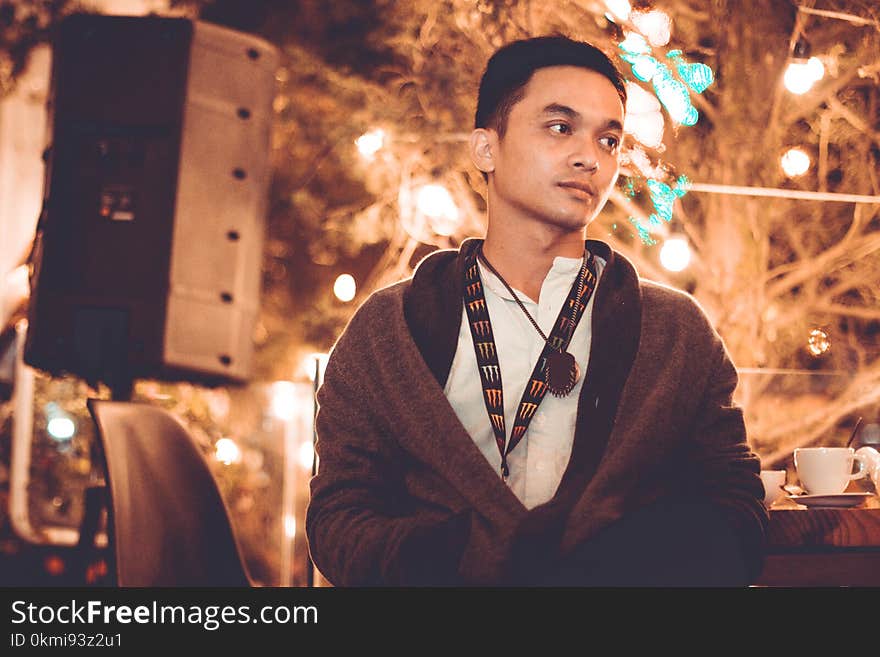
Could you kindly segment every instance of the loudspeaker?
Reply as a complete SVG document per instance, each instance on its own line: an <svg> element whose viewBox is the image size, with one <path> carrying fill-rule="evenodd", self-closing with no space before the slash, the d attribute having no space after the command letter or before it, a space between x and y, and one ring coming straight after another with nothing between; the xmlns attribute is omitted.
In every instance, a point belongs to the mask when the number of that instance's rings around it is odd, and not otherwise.
<svg viewBox="0 0 880 657"><path fill-rule="evenodd" d="M55 36L49 107L51 142L47 150L44 201L32 258L29 324L24 357L27 364L54 374L68 373L122 387L136 377L213 382L246 381L252 372L254 326L258 312L269 174L269 141L278 50L259 38L203 22L177 18L111 16L76 14L64 20Z"/></svg>

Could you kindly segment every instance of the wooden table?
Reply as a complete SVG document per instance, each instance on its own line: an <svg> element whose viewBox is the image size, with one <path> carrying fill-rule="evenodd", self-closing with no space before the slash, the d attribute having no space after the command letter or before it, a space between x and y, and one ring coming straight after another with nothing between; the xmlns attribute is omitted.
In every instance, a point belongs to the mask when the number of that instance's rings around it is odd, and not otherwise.
<svg viewBox="0 0 880 657"><path fill-rule="evenodd" d="M768 537L768 551L764 569L754 584L760 586L880 586L880 498L874 496L858 508L807 508L786 499L771 507Z"/></svg>

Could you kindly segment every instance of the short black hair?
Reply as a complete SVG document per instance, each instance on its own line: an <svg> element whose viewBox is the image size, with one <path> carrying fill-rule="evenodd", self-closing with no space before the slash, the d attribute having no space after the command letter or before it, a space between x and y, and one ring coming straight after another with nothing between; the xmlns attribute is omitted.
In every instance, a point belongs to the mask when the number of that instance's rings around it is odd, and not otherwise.
<svg viewBox="0 0 880 657"><path fill-rule="evenodd" d="M489 60L480 82L474 128L493 128L502 138L506 130L507 120L512 107L522 98L525 87L537 69L555 66L574 66L592 70L604 76L613 84L625 107L627 97L624 78L609 56L599 48L587 42L577 41L564 36L542 36L512 42L497 50Z"/></svg>

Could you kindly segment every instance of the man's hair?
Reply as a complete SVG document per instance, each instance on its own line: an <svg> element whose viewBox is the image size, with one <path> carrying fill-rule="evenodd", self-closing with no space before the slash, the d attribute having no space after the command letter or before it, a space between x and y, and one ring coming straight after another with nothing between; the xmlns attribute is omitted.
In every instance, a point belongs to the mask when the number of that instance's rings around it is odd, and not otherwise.
<svg viewBox="0 0 880 657"><path fill-rule="evenodd" d="M625 107L626 99L626 90L624 78L608 56L594 45L561 36L545 36L515 41L504 46L495 52L489 60L480 82L474 128L493 128L502 138L506 130L508 117L512 107L524 96L524 88L536 70L554 66L576 66L594 71L604 76L613 84Z"/></svg>

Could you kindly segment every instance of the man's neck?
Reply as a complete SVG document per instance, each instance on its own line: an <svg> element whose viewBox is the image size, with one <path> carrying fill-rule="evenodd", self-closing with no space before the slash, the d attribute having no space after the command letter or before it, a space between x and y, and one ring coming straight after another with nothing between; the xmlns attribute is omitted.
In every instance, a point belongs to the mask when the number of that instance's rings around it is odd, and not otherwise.
<svg viewBox="0 0 880 657"><path fill-rule="evenodd" d="M558 256L576 258L583 256L584 248L584 232L556 235L543 231L511 231L507 226L499 231L493 231L491 222L482 248L485 256L511 287L521 290L533 300L538 301L542 284L553 264L554 259Z"/></svg>

